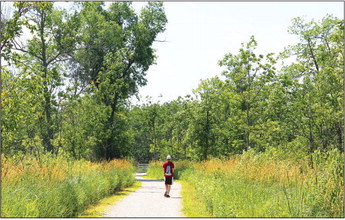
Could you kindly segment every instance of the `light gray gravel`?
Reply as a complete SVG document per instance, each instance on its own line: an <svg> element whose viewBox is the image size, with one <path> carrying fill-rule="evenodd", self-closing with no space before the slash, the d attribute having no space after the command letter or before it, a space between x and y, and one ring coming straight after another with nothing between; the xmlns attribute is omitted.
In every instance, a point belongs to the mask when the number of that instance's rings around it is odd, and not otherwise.
<svg viewBox="0 0 345 220"><path fill-rule="evenodd" d="M182 207L181 202L182 198L180 193L181 189L181 184L174 182L171 188L170 198L164 197L165 187L163 180L151 180L145 179L141 176L147 175L144 173L136 173L136 179L142 182L142 187L136 191L130 194L120 201L105 214L104 217L184 217L182 213Z"/></svg>

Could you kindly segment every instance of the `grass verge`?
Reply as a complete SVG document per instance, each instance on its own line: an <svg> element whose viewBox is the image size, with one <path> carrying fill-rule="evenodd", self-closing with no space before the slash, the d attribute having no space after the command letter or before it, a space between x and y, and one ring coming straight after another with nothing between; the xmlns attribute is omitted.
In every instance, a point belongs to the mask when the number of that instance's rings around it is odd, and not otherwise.
<svg viewBox="0 0 345 220"><path fill-rule="evenodd" d="M183 214L187 217L203 217L208 218L213 216L208 212L207 213L207 208L206 206L201 199L197 195L196 189L189 183L186 181L180 180L176 181L182 185L182 190L181 195L182 193L182 198Z"/></svg>
<svg viewBox="0 0 345 220"><path fill-rule="evenodd" d="M77 216L82 218L89 217L102 217L109 209L126 196L140 188L142 184L140 181L136 181L132 186L125 188L120 191L117 192L113 195L105 198L101 200L95 205L93 205L89 207L82 213Z"/></svg>

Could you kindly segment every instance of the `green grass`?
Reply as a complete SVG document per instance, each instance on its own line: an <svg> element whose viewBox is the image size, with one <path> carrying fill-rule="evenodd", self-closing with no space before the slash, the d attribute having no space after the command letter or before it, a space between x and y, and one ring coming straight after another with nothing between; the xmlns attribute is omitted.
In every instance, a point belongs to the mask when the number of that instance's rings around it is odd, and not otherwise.
<svg viewBox="0 0 345 220"><path fill-rule="evenodd" d="M142 184L140 181L136 181L132 186L122 189L113 195L100 200L98 203L89 207L77 216L82 218L89 217L103 217L104 214L119 201L129 194L135 191L140 188Z"/></svg>
<svg viewBox="0 0 345 220"><path fill-rule="evenodd" d="M184 181L178 180L177 182L181 183L182 187L182 191L181 193L183 200L182 198L183 214L187 217L203 217L207 218L208 217L212 217L209 212L208 212L205 204L201 198L198 195L193 185L186 181Z"/></svg>
<svg viewBox="0 0 345 220"><path fill-rule="evenodd" d="M216 217L291 217L289 210L288 204L286 203L285 196L281 187L273 185L268 185L256 182L249 181L239 178L233 177L217 176L211 175L203 176L198 172L190 177L196 190L195 192L203 203L206 208L207 213L211 216ZM204 217L199 215L193 217Z"/></svg>
<svg viewBox="0 0 345 220"><path fill-rule="evenodd" d="M326 152L316 152L301 160L293 158L281 159L272 154L266 153L257 154L250 151L226 160L215 159L198 163L184 162L175 162L175 179L180 179L182 186L182 193L183 211L186 217L244 217L248 218L257 217L334 217L340 218L344 217L344 158L342 153L336 151ZM148 178L162 179L161 162L153 162L148 169Z"/></svg>
<svg viewBox="0 0 345 220"><path fill-rule="evenodd" d="M151 164L148 168L145 178L152 179L154 179L159 180L164 178L163 172L162 168L158 165L158 163L154 165Z"/></svg>
<svg viewBox="0 0 345 220"><path fill-rule="evenodd" d="M96 203L103 198L113 194L121 189L121 188L131 186L135 181L134 175L135 169L128 161L122 160L94 163L82 160L78 161L66 161L66 158L61 158L47 157L40 161L28 158L21 161L5 161L2 165L2 186L1 197L2 217L73 217L80 213L88 206Z"/></svg>

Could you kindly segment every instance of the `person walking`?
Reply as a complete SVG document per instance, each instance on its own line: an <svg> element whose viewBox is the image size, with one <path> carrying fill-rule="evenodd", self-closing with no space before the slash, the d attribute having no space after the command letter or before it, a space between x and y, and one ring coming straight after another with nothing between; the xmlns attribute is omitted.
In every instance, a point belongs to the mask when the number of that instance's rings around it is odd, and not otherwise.
<svg viewBox="0 0 345 220"><path fill-rule="evenodd" d="M164 176L165 184L166 191L164 195L164 196L168 198L170 197L169 193L170 195L171 186L173 182L174 170L174 164L171 160L171 156L169 154L166 158L167 160L168 161L164 162L162 167L163 167Z"/></svg>

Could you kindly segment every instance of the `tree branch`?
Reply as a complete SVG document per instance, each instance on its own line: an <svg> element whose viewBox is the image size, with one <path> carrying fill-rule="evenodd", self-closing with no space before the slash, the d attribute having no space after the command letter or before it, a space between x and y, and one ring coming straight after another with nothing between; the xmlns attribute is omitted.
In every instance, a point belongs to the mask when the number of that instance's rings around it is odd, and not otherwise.
<svg viewBox="0 0 345 220"><path fill-rule="evenodd" d="M60 52L58 52L58 54L54 56L54 57L47 61L47 67L49 65L57 59L62 53Z"/></svg>
<svg viewBox="0 0 345 220"><path fill-rule="evenodd" d="M309 49L314 63L317 70L317 72L319 72L319 68L316 58L314 54L313 49L311 46L311 40L309 37L307 40Z"/></svg>
<svg viewBox="0 0 345 220"><path fill-rule="evenodd" d="M15 50L20 51L24 53L29 54L33 56L42 61L44 60L40 57L34 54L30 54L29 51L28 51L24 49L23 50L23 46L21 47L20 48L21 44L20 46L13 38L11 41L13 43L14 47Z"/></svg>

